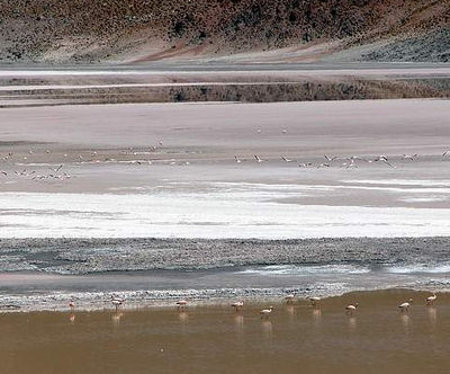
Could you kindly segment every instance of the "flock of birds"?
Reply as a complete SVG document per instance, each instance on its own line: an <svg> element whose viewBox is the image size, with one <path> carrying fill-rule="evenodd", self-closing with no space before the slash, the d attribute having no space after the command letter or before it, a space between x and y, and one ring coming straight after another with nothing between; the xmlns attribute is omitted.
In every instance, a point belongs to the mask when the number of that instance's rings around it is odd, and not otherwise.
<svg viewBox="0 0 450 374"><path fill-rule="evenodd" d="M115 309L116 313L118 312L120 307L125 303L125 299L112 296L111 298L111 302ZM353 315L357 310L359 306L358 302L345 305L345 312L349 315ZM399 312L408 312L414 300L410 298L409 300L398 305ZM176 302L177 309L181 312L186 311L189 303L187 299L181 299ZM274 310L273 306L260 310L259 313L262 319L268 319ZM313 296L307 299L313 308L320 308L321 297ZM244 306L244 300L240 300L232 303L231 306L235 312L239 312L243 310ZM425 299L426 305L430 306L434 304L437 299L437 295L434 292ZM293 304L296 299L296 293L287 295L283 298L287 304ZM69 306L72 312L75 310L75 302L71 299Z"/></svg>
<svg viewBox="0 0 450 374"><path fill-rule="evenodd" d="M301 161L284 156L280 156L281 162L288 163L293 163L303 168L329 168L334 166L338 166L342 168L357 168L363 164L374 164L379 163L391 168L395 168L394 161L399 160L416 161L420 156L416 153L414 154L402 154L401 156L391 157L384 154L371 158L352 155L344 157L324 155L324 162ZM98 156L97 151L86 151L87 155L79 154L75 160L70 160L70 162L90 163L108 163L115 162L119 163L124 162L139 165L150 165L154 162L158 161L172 166L177 165L190 165L193 161L171 159L167 160L157 159L128 159L128 156L137 156L141 154L153 154L159 150L163 144L161 140L158 145L148 147L143 151L137 151L132 148L120 151L120 154L127 156L127 159L121 160L107 157L102 160ZM0 174L7 178L10 173L17 177L22 177L29 178L35 181L52 180L64 181L73 177L63 169L65 164L57 164L55 167L47 166L48 172L45 173L27 169L8 171L4 170L0 170ZM20 160L21 162L29 160L29 157L36 152L30 149L27 156L18 158L11 152L1 158L2 161L11 163L13 165ZM254 160L258 164L270 161L255 154L252 158L241 158L236 155L234 157L235 163L240 164ZM450 150L446 150L441 155L441 161L450 160ZM45 153L50 155L51 151L47 149ZM64 158L68 159L68 154L64 154Z"/></svg>
<svg viewBox="0 0 450 374"><path fill-rule="evenodd" d="M306 162L301 162L298 160L289 158L284 156L280 156L281 160L286 163L297 163L298 167L307 168L328 168L338 164L342 168L357 168L362 163L372 164L373 163L379 163L387 166L391 168L395 168L391 158L384 154L372 158L368 158L354 155L342 157L324 155L325 162L314 163L310 161ZM419 154L415 153L416 154L403 154L397 159L402 160L415 161L419 158ZM258 163L262 163L268 161L255 154L252 158ZM441 153L442 160L450 159L450 150ZM245 161L249 161L252 159L243 159L235 155L234 159L237 164L240 164Z"/></svg>

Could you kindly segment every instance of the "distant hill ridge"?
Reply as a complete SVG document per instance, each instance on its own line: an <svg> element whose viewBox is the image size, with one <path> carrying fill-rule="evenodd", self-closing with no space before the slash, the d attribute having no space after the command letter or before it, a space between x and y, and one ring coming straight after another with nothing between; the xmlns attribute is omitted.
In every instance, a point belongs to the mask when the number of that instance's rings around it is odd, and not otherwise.
<svg viewBox="0 0 450 374"><path fill-rule="evenodd" d="M175 0L3 0L0 9L0 63L13 62L83 63L105 61L148 61L186 56L218 56L245 52L273 50L293 46L307 46L322 43L337 42L332 51L346 49L350 47L384 40L383 50L373 50L362 59L449 61L450 27L450 0ZM391 39L395 45L389 45Z"/></svg>

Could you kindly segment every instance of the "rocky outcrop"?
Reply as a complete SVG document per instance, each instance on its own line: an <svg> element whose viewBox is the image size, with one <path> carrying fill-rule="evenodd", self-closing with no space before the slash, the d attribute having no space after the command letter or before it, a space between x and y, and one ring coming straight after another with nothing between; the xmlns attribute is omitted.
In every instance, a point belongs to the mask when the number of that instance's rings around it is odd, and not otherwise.
<svg viewBox="0 0 450 374"><path fill-rule="evenodd" d="M403 35L414 37L444 28L450 24L450 1L445 0L266 0L10 0L2 0L0 11L0 62L96 62L106 60L120 60L125 56L139 55L141 60L153 60L181 55L187 52L193 55L217 55L282 48L288 46L340 40L342 48L380 39ZM402 59L401 44L398 59ZM439 60L441 55L437 53L433 57Z"/></svg>

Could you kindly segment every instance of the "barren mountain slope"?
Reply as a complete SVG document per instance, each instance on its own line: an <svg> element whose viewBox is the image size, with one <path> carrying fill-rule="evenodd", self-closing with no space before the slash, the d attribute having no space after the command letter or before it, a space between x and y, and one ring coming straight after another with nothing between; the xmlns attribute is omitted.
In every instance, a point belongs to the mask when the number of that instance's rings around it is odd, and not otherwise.
<svg viewBox="0 0 450 374"><path fill-rule="evenodd" d="M268 50L291 46L312 45L334 41L332 51L370 42L398 37L420 38L429 46L429 40L421 35L441 35L441 30L450 28L450 0L177 0L1 0L0 13L0 62L87 62L132 60L145 61L184 56L218 56L231 53ZM448 57L448 38L443 38L443 53L434 54L429 58L427 53L419 59L445 61ZM401 49L395 59L404 60ZM369 55L364 58L379 59L379 55ZM405 59L418 59L416 53Z"/></svg>

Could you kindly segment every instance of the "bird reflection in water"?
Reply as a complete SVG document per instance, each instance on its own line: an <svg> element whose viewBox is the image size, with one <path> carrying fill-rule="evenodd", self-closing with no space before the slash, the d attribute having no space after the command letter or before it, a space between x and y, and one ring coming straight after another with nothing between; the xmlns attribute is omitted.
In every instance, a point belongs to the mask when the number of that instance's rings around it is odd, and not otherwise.
<svg viewBox="0 0 450 374"><path fill-rule="evenodd" d="M287 304L286 306L286 310L289 316L289 319L292 320L295 314L295 310L294 305L290 304Z"/></svg>
<svg viewBox="0 0 450 374"><path fill-rule="evenodd" d="M320 325L322 316L322 313L321 309L318 309L316 308L312 310L312 316L314 325L316 326Z"/></svg>
<svg viewBox="0 0 450 374"><path fill-rule="evenodd" d="M242 332L244 327L244 316L241 314L237 314L233 316L233 318L234 324L237 332Z"/></svg>
<svg viewBox="0 0 450 374"><path fill-rule="evenodd" d="M348 318L348 326L350 331L354 331L356 329L357 325L357 320L355 316L351 315Z"/></svg>
<svg viewBox="0 0 450 374"><path fill-rule="evenodd" d="M189 317L188 313L186 311L182 310L180 310L178 314L178 318L181 322L186 323L188 321Z"/></svg>
<svg viewBox="0 0 450 374"><path fill-rule="evenodd" d="M405 313L401 313L400 316L400 318L402 325L406 331L408 331L410 326L411 320L408 314Z"/></svg>
<svg viewBox="0 0 450 374"><path fill-rule="evenodd" d="M435 328L437 319L437 311L436 307L432 306L429 306L427 309L428 318L430 323L431 327Z"/></svg>
<svg viewBox="0 0 450 374"><path fill-rule="evenodd" d="M261 323L264 337L268 340L270 340L272 339L272 335L273 329L272 322L269 320L262 320L262 322Z"/></svg>
<svg viewBox="0 0 450 374"><path fill-rule="evenodd" d="M122 316L123 318L124 313L119 311L116 311L112 316L112 321L115 326L118 326L120 323Z"/></svg>
<svg viewBox="0 0 450 374"><path fill-rule="evenodd" d="M75 321L76 317L74 313L71 313L69 317L69 321L72 325Z"/></svg>

